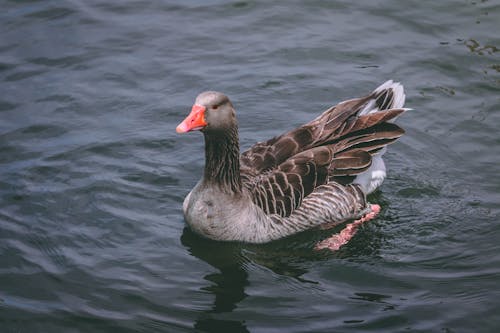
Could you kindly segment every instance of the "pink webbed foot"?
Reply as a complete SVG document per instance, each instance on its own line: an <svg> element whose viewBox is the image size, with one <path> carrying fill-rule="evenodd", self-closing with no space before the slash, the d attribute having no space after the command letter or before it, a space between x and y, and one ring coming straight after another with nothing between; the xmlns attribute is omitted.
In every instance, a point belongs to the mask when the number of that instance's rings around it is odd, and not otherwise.
<svg viewBox="0 0 500 333"><path fill-rule="evenodd" d="M334 235L320 242L315 245L315 250L330 249L328 250L334 251L338 250L342 246L346 244L356 233L360 226L364 223L376 217L382 208L376 204L370 205L371 211L359 219L347 224L345 228L340 231L340 233Z"/></svg>

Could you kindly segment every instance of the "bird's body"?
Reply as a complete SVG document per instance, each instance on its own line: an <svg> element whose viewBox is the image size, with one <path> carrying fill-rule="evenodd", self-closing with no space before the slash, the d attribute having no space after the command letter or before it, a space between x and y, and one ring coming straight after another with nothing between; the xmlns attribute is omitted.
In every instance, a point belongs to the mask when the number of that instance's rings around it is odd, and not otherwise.
<svg viewBox="0 0 500 333"><path fill-rule="evenodd" d="M258 143L240 155L237 123L233 106L225 95L215 92L206 92L199 95L190 115L178 126L177 131L182 133L198 128L204 133L206 165L203 177L186 197L183 206L186 223L197 233L215 240L263 243L316 227L332 226L349 220L360 219L372 210L365 197L380 185L385 177L385 165L381 157L387 147L405 132L391 121L402 113L405 96L401 84L388 81L367 96L342 102L326 111L311 122L265 142Z"/></svg>

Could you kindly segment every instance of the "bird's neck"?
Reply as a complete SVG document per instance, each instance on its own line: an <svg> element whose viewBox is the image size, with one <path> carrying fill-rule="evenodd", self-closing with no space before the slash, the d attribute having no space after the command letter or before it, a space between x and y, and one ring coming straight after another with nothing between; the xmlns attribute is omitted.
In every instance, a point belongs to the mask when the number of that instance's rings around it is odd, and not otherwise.
<svg viewBox="0 0 500 333"><path fill-rule="evenodd" d="M225 192L234 194L241 193L242 185L240 175L239 148L238 130L237 125L229 130L213 132L204 132L205 142L205 155L206 159L204 175L204 182L208 185L215 185Z"/></svg>

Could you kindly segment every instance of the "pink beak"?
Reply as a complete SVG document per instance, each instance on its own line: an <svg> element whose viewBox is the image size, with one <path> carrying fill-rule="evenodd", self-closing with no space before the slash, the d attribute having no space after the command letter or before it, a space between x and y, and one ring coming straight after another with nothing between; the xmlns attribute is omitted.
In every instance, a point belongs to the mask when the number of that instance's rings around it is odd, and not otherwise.
<svg viewBox="0 0 500 333"><path fill-rule="evenodd" d="M195 104L192 109L189 115L177 126L176 131L178 133L183 133L195 130L199 130L206 126L207 124L205 120L205 114L206 108L203 106Z"/></svg>

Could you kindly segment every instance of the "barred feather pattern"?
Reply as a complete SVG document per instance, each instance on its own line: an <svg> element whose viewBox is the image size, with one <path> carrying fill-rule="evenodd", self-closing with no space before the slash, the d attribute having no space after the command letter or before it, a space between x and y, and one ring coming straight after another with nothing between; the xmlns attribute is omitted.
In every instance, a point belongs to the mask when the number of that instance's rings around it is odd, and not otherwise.
<svg viewBox="0 0 500 333"><path fill-rule="evenodd" d="M328 228L351 219L355 219L359 218L367 212L366 201L366 197L357 185L352 185L343 186L337 183L328 183L330 184L320 186L303 201L300 207L291 214L288 218L284 219L281 217L273 216L274 225L283 226L290 229L286 232L295 233L317 227L325 227L328 223Z"/></svg>

